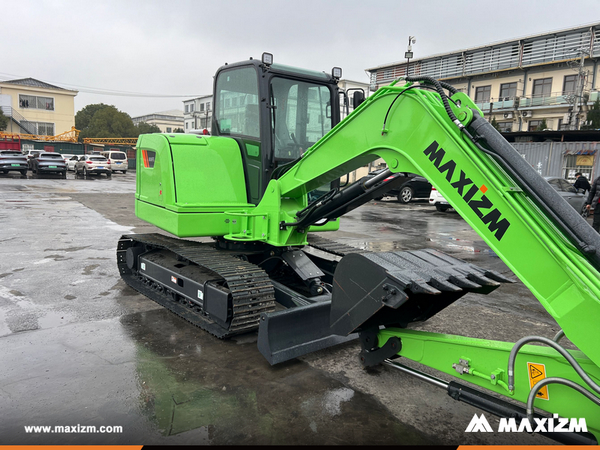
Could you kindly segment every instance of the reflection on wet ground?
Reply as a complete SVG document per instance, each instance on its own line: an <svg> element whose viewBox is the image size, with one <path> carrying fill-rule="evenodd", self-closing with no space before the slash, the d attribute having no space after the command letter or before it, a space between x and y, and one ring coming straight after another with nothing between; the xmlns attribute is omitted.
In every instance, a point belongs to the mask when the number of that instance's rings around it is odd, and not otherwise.
<svg viewBox="0 0 600 450"><path fill-rule="evenodd" d="M200 430L205 444L241 444L245 445L300 444L326 445L331 444L405 444L432 443L429 439L397 421L385 408L371 397L355 391L311 368L305 363L294 361L272 368L256 350L256 344L246 337L239 342L234 340L220 341L200 330L190 326L177 317L162 310L127 315L120 320L136 347L136 372L138 380L140 411L152 421L161 435L170 436L193 430Z"/></svg>

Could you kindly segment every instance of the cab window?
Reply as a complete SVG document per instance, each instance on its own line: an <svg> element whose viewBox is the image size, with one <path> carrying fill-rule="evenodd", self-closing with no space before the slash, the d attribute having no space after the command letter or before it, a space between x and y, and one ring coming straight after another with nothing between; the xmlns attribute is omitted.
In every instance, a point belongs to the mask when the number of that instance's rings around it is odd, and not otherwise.
<svg viewBox="0 0 600 450"><path fill-rule="evenodd" d="M274 78L271 83L271 103L275 105L274 112L271 118L275 155L276 159L296 159L308 148L314 144L332 128L331 109L331 95L329 90L326 86L281 78Z"/></svg>
<svg viewBox="0 0 600 450"><path fill-rule="evenodd" d="M257 76L256 71L252 66L224 71L220 73L216 85L216 94L218 98L216 116L217 125L221 135L240 135L260 139L259 101Z"/></svg>

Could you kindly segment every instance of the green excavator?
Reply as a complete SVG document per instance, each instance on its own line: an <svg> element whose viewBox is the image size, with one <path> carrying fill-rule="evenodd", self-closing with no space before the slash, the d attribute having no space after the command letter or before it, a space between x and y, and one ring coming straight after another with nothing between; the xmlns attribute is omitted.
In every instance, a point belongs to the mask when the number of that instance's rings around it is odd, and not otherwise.
<svg viewBox="0 0 600 450"><path fill-rule="evenodd" d="M272 365L358 337L362 345L360 359L365 367L385 364L447 390L452 397L503 418L507 431L534 429L564 443L598 443L600 429L600 237L582 217L553 190L483 117L471 98L445 83L426 76L406 76L366 97L361 90L342 91L336 86L342 71L316 72L276 64L267 52L260 58L222 66L215 75L212 135L176 134L142 134L137 143L135 211L138 217L172 234L123 235L117 246L118 269L127 284L190 322L220 338L258 330L258 349ZM362 251L313 235L339 229L339 217L402 183L406 172L424 175L535 296L562 329L555 337L525 336L515 343L494 341L414 330L412 325L423 322L469 292L487 294L511 279L432 249L378 253ZM389 168L379 175L347 184L344 175L382 157ZM449 383L399 363L404 357L456 377ZM340 121L340 105L354 104L353 112ZM579 350L567 350L559 341L565 334ZM186 238L212 237L208 242ZM463 379L484 390L462 384Z"/></svg>

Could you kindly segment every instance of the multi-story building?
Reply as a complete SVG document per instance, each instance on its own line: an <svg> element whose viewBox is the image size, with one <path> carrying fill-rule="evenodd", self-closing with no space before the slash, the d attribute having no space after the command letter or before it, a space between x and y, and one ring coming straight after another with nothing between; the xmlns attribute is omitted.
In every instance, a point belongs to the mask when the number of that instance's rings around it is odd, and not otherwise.
<svg viewBox="0 0 600 450"><path fill-rule="evenodd" d="M184 131L188 133L199 130L207 129L211 133L212 111L212 103L213 105L212 95L205 95L194 99L184 100L184 116L185 126Z"/></svg>
<svg viewBox="0 0 600 450"><path fill-rule="evenodd" d="M386 64L369 69L372 90L390 83L399 77L409 75L430 76L448 83L470 96L490 121L495 121L501 132L520 132L542 130L578 130L585 121L588 108L599 98L598 89L600 70L598 62L600 55L600 23L550 32L432 56L405 62Z"/></svg>
<svg viewBox="0 0 600 450"><path fill-rule="evenodd" d="M183 129L184 125L184 113L180 110L169 110L136 117L132 118L133 123L137 125L142 122L155 125L164 133L171 133L178 129Z"/></svg>
<svg viewBox="0 0 600 450"><path fill-rule="evenodd" d="M0 82L0 108L5 115L10 118L6 131L10 133L53 136L70 131L75 124L74 99L78 91L64 89L32 78L25 78Z"/></svg>

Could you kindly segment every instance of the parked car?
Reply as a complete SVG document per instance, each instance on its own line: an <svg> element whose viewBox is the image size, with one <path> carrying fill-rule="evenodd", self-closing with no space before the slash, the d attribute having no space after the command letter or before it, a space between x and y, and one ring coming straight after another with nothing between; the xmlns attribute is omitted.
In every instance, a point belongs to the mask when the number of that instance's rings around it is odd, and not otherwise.
<svg viewBox="0 0 600 450"><path fill-rule="evenodd" d="M73 156L77 156L73 154L61 154L66 164L68 160L70 160Z"/></svg>
<svg viewBox="0 0 600 450"><path fill-rule="evenodd" d="M0 150L0 172L5 174L11 171L19 171L23 176L27 174L28 167L27 160L26 156L17 150Z"/></svg>
<svg viewBox="0 0 600 450"><path fill-rule="evenodd" d="M451 208L451 206L439 191L437 191L435 187L432 187L429 198L429 204L435 206L438 211L444 212Z"/></svg>
<svg viewBox="0 0 600 450"><path fill-rule="evenodd" d="M109 151L101 152L101 155L107 158L109 166L112 172L121 171L125 174L128 168L128 161L126 153L122 151L117 151L111 150Z"/></svg>
<svg viewBox="0 0 600 450"><path fill-rule="evenodd" d="M545 179L560 195L564 199L578 212L582 212L584 204L588 195L582 193L575 188L572 183L561 177L544 177Z"/></svg>
<svg viewBox="0 0 600 450"><path fill-rule="evenodd" d="M386 196L393 196L397 197L398 201L402 203L407 203L415 199L424 198L428 198L432 187L428 180L417 174L406 172L401 172L391 175L390 177L394 176L403 178L404 182L398 187L392 189L387 192L381 197L377 198L377 201ZM375 176L387 169L380 169L369 173L369 177Z"/></svg>
<svg viewBox="0 0 600 450"><path fill-rule="evenodd" d="M74 171L76 162L80 159L80 156L76 155L73 155L71 158L66 161L67 166L67 170Z"/></svg>
<svg viewBox="0 0 600 450"><path fill-rule="evenodd" d="M27 159L28 169L32 169L31 160L34 156L38 155L41 153L43 153L43 150L25 150L27 151L23 151L23 153L26 157Z"/></svg>
<svg viewBox="0 0 600 450"><path fill-rule="evenodd" d="M30 159L31 169L34 174L49 173L58 173L65 179L67 170L65 162L61 154L52 152L43 152Z"/></svg>
<svg viewBox="0 0 600 450"><path fill-rule="evenodd" d="M565 200L579 213L583 212L584 205L587 195L577 191L573 184L561 177L543 177L559 194ZM437 211L445 211L451 207L439 191L433 188L429 200L429 204L436 206Z"/></svg>
<svg viewBox="0 0 600 450"><path fill-rule="evenodd" d="M81 156L75 164L75 174L76 176L81 173L86 176L93 174L100 174L104 173L107 177L111 177L112 172L108 165L108 161L104 156L91 154L93 155L85 155Z"/></svg>

